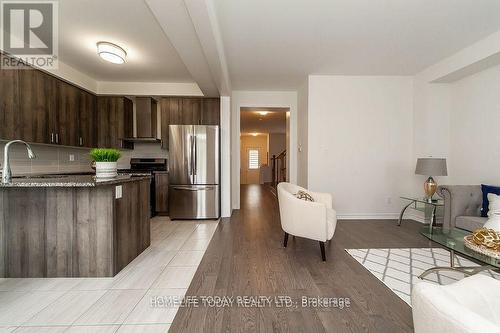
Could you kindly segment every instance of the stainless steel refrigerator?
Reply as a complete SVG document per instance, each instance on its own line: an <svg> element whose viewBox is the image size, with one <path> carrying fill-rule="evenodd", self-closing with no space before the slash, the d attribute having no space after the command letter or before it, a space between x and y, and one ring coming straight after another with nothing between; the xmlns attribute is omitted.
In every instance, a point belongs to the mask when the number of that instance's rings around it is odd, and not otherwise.
<svg viewBox="0 0 500 333"><path fill-rule="evenodd" d="M169 214L171 219L216 219L220 217L220 194L219 171L219 126L190 125L169 125Z"/></svg>

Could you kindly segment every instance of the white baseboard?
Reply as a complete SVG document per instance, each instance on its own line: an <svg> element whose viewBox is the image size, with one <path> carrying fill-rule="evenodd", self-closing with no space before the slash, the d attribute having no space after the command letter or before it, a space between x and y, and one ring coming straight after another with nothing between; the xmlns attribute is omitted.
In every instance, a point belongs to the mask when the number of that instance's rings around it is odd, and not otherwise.
<svg viewBox="0 0 500 333"><path fill-rule="evenodd" d="M365 213L359 214L339 214L337 217L338 220L397 220L399 217L399 213L371 213L373 214ZM418 211L413 212L413 211L408 210L405 214L403 219L407 220L408 219L414 220L421 223L425 223L425 219L423 215L418 214L417 215Z"/></svg>
<svg viewBox="0 0 500 333"><path fill-rule="evenodd" d="M398 213L376 213L370 214L362 213L360 214L341 214L337 215L337 219L348 220L367 220L376 219L385 220L398 219L399 215Z"/></svg>

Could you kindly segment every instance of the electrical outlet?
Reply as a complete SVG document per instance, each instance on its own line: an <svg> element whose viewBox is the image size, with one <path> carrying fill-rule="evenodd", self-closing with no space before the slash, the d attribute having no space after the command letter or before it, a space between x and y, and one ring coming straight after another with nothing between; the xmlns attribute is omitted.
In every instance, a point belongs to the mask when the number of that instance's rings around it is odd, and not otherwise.
<svg viewBox="0 0 500 333"><path fill-rule="evenodd" d="M69 161L71 162L75 161L75 157L74 154L69 154Z"/></svg>
<svg viewBox="0 0 500 333"><path fill-rule="evenodd" d="M122 185L119 185L115 187L115 199L119 199L122 198Z"/></svg>
<svg viewBox="0 0 500 333"><path fill-rule="evenodd" d="M392 198L391 197L387 197L386 201L388 205L391 205L392 203Z"/></svg>

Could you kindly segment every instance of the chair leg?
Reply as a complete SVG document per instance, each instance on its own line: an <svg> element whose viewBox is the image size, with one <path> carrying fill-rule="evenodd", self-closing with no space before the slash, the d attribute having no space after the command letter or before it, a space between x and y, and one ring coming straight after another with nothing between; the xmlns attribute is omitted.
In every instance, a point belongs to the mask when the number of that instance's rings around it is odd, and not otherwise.
<svg viewBox="0 0 500 333"><path fill-rule="evenodd" d="M283 245L286 249L287 246L288 238L289 234L285 232L284 236L284 240Z"/></svg>
<svg viewBox="0 0 500 333"><path fill-rule="evenodd" d="M326 261L325 248L325 242L323 242L319 241L320 248L321 252L322 260L325 261Z"/></svg>

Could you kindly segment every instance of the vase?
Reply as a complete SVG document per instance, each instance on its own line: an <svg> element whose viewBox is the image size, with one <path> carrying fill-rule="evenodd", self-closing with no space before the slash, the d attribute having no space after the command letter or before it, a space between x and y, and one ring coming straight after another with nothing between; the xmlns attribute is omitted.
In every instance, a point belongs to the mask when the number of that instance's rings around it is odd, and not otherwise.
<svg viewBox="0 0 500 333"><path fill-rule="evenodd" d="M96 169L96 178L102 179L109 178L113 178L117 176L117 162L97 162L95 163Z"/></svg>

